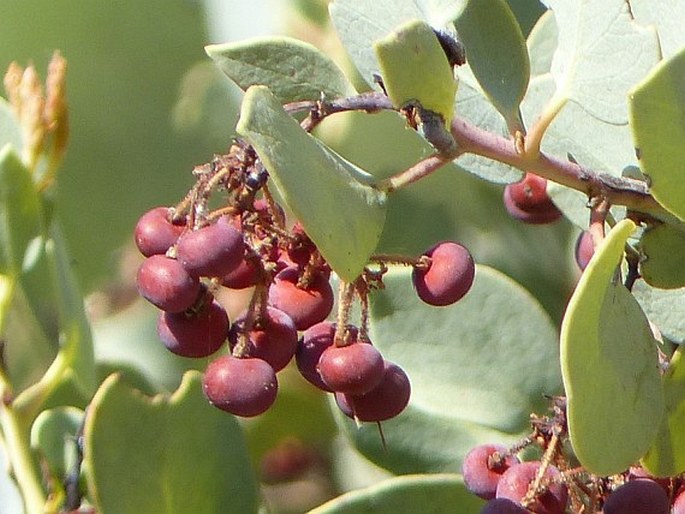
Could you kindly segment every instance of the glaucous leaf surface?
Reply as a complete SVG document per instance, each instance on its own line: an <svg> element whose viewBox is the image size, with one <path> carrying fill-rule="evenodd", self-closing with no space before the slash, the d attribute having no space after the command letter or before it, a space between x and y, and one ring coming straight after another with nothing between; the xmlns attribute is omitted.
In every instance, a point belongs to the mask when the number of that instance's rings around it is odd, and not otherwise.
<svg viewBox="0 0 685 514"><path fill-rule="evenodd" d="M642 460L643 466L652 474L656 476L672 476L685 472L685 432L682 428L685 423L685 361L683 361L682 346L674 354L663 377L665 411L656 437L653 444Z"/></svg>
<svg viewBox="0 0 685 514"><path fill-rule="evenodd" d="M202 392L200 372L188 372L177 391L170 396L147 397L129 388L114 374L105 380L94 397L87 414L84 432L85 450L84 470L88 479L89 492L99 511L111 514L136 514L142 512L188 513L209 514L223 513L250 514L258 511L258 492L240 427L235 418L209 405Z"/></svg>
<svg viewBox="0 0 685 514"><path fill-rule="evenodd" d="M526 91L530 74L530 64L523 34L519 25L507 2L503 0L470 0L455 22L458 33L466 49L467 59L471 69L488 98L505 119L511 133L523 129L519 111L519 105Z"/></svg>
<svg viewBox="0 0 685 514"><path fill-rule="evenodd" d="M209 45L205 47L207 53L228 78L235 82L241 89L246 90L253 85L266 85L281 103L302 100L319 100L322 94L330 98L354 95L355 90L344 74L331 59L311 44L296 39L282 37L263 37L222 44Z"/></svg>
<svg viewBox="0 0 685 514"><path fill-rule="evenodd" d="M61 407L41 412L31 427L31 446L40 456L45 463L53 478L61 482L73 468L77 461L77 439L79 428L83 422L84 412L80 409L73 407Z"/></svg>
<svg viewBox="0 0 685 514"><path fill-rule="evenodd" d="M496 441L513 443L528 426L529 413L547 408L542 395L560 393L557 334L549 318L532 296L509 278L487 266L478 266L474 285L464 298L451 306L433 307L421 302L413 289L410 268L392 268L384 278L385 288L371 295L370 338L385 358L398 364L406 371L412 386L412 395L408 408L396 418L382 423L388 450L383 449L375 424L367 424L358 429L351 420L344 419L343 427L361 452L377 464L397 473L460 471L463 457L475 444Z"/></svg>
<svg viewBox="0 0 685 514"><path fill-rule="evenodd" d="M650 321L656 325L663 336L677 344L685 344L685 288L664 290L652 287L643 280L637 280L633 287L632 292Z"/></svg>
<svg viewBox="0 0 685 514"><path fill-rule="evenodd" d="M374 42L374 48L379 64L384 86L395 107L401 107L411 101L417 101L425 108L441 115L448 127L452 117L454 101L457 87L452 68L432 28L427 24L419 20L414 20L397 27L392 33Z"/></svg>
<svg viewBox="0 0 685 514"><path fill-rule="evenodd" d="M6 512L16 514L25 514L23 500L16 483L10 473L10 468L6 453L1 443L0 446L0 512Z"/></svg>
<svg viewBox="0 0 685 514"><path fill-rule="evenodd" d="M457 475L447 474L432 474L430 475L409 475L391 478L372 486L344 494L310 511L309 514L365 514L373 512L375 514L394 514L402 512L420 512L425 514L447 512L458 512L462 514L477 514L484 502L466 489L461 478Z"/></svg>
<svg viewBox="0 0 685 514"><path fill-rule="evenodd" d="M541 75L551 72L552 61L558 44L558 30L553 12L549 10L542 14L533 27L526 41L530 60L531 72L531 76Z"/></svg>
<svg viewBox="0 0 685 514"><path fill-rule="evenodd" d="M551 70L557 84L557 95L575 101L592 116L609 123L626 124L628 115L625 99L628 91L659 61L660 55L658 39L654 28L641 26L634 21L624 0L590 0L582 2L570 2L563 0L543 0L544 4L552 9L558 26L558 45L552 64Z"/></svg>
<svg viewBox="0 0 685 514"><path fill-rule="evenodd" d="M645 25L655 25L659 38L660 46L663 58L668 58L682 49L685 45L685 33L682 29L682 22L685 18L685 4L679 0L631 0L630 3L631 12L638 24Z"/></svg>
<svg viewBox="0 0 685 514"><path fill-rule="evenodd" d="M664 289L673 289L685 287L685 267L684 263L685 249L685 225L680 226L681 231L671 225L663 224L645 230L640 240L639 245L641 254L640 265L640 272L642 277L651 286Z"/></svg>
<svg viewBox="0 0 685 514"><path fill-rule="evenodd" d="M568 420L571 443L580 462L588 471L601 475L610 475L620 472L644 455L653 442L664 407L656 344L647 320L638 303L616 277L617 268L623 254L624 244L635 228L633 221L623 220L612 229L599 247L584 272L569 303L561 328L561 362L564 385L568 402Z"/></svg>
<svg viewBox="0 0 685 514"><path fill-rule="evenodd" d="M278 101L264 86L253 86L246 92L237 131L255 147L285 201L335 272L345 280L352 281L359 275L377 244L385 222L386 198L384 194L361 182L357 177L367 180L373 179L304 132L296 121L285 112Z"/></svg>
<svg viewBox="0 0 685 514"><path fill-rule="evenodd" d="M634 142L640 157L641 170L650 180L650 190L654 197L667 209L682 220L685 220L685 174L682 164L685 159L685 148L682 143L685 139L685 126L682 121L685 116L685 89L681 86L685 80L685 49L660 63L631 93L629 100Z"/></svg>
<svg viewBox="0 0 685 514"><path fill-rule="evenodd" d="M330 4L329 9L332 21L338 35L362 77L369 85L373 85L373 74L379 72L380 68L373 49L373 42L386 36L402 24L417 19L422 20L436 28L443 28L458 16L468 0L336 0Z"/></svg>

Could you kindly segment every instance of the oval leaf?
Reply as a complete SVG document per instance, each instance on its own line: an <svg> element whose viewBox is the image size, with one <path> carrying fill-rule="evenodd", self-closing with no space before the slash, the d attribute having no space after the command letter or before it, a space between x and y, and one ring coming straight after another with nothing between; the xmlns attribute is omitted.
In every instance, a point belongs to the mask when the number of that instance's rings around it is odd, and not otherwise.
<svg viewBox="0 0 685 514"><path fill-rule="evenodd" d="M657 436L653 445L642 460L643 464L652 475L665 477L676 475L685 472L685 432L682 428L685 424L685 362L683 358L681 346L674 354L668 369L664 375L665 412Z"/></svg>
<svg viewBox="0 0 685 514"><path fill-rule="evenodd" d="M61 482L72 469L77 462L77 439L79 430L83 421L84 411L74 407L62 407L54 409L45 410L37 417L31 428L31 447L38 451L48 466L53 478Z"/></svg>
<svg viewBox="0 0 685 514"><path fill-rule="evenodd" d="M681 219L685 221L685 183L682 163L685 159L685 148L682 143L685 139L685 95L682 85L685 81L685 49L671 58L661 63L632 92L629 98L631 125L643 172L651 181L650 190L654 197L666 208Z"/></svg>
<svg viewBox="0 0 685 514"><path fill-rule="evenodd" d="M425 108L441 115L447 126L451 121L457 85L452 68L432 28L427 24L419 20L415 20L401 26L384 38L374 43L374 49L379 62L384 86L394 105L399 108L411 101L417 101Z"/></svg>
<svg viewBox="0 0 685 514"><path fill-rule="evenodd" d="M543 396L560 393L557 334L547 314L530 294L503 274L485 266L478 266L474 284L465 297L454 305L437 308L423 303L413 290L410 268L392 268L384 278L385 288L371 296L370 338L388 360L398 363L406 372L412 384L412 395L408 408L396 418L382 424L388 451L383 448L375 424L369 424L358 429L350 419L343 426L361 452L378 464L396 473L460 471L463 457L476 444L497 441L512 443L529 427L529 413L545 408Z"/></svg>
<svg viewBox="0 0 685 514"><path fill-rule="evenodd" d="M685 287L685 269L683 265L685 253L685 233L678 230L670 225L662 224L645 231L639 243L641 253L640 266L640 274L648 284L654 287L665 289L672 289Z"/></svg>
<svg viewBox="0 0 685 514"><path fill-rule="evenodd" d="M356 94L354 88L343 73L332 60L312 45L292 38L284 37L264 37L250 39L238 42L205 46L205 50L224 74L245 91L252 85L267 85L281 103L301 100L318 100L322 94L331 97L340 97Z"/></svg>
<svg viewBox="0 0 685 514"><path fill-rule="evenodd" d="M477 514L484 502L466 489L461 478L457 475L445 474L435 474L433 475L410 475L388 479L376 485L344 494L309 512L309 514L366 514L372 512L376 514L394 514L404 512L419 512L423 513L456 512L463 514Z"/></svg>
<svg viewBox="0 0 685 514"><path fill-rule="evenodd" d="M568 401L568 420L571 443L578 458L588 471L601 475L610 475L620 472L642 457L654 440L664 407L656 345L647 320L638 303L623 285L614 279L618 264L622 257L625 243L635 228L633 221L623 220L615 226L597 250L583 274L569 303L561 328L561 358L563 379Z"/></svg>
<svg viewBox="0 0 685 514"><path fill-rule="evenodd" d="M527 49L521 28L508 4L505 0L470 0L461 15L455 20L455 25L466 49L468 63L483 90L489 99L506 120L511 133L523 129L519 113L519 105L526 91L530 74L530 63Z"/></svg>
<svg viewBox="0 0 685 514"><path fill-rule="evenodd" d="M265 87L255 86L246 91L237 130L255 148L288 205L334 271L346 281L352 281L359 275L377 245L384 225L386 209L386 195L362 183L358 178L368 181L371 177L324 146L302 130L298 123L284 111L277 99Z"/></svg>
<svg viewBox="0 0 685 514"><path fill-rule="evenodd" d="M685 288L664 290L651 287L643 280L636 280L632 292L650 321L656 325L663 336L677 344L685 344Z"/></svg>
<svg viewBox="0 0 685 514"><path fill-rule="evenodd" d="M91 498L96 502L98 511L110 514L136 514L141 512L214 514L232 513L241 514L256 513L258 508L258 492L241 430L235 418L209 405L201 391L201 373L187 372L177 392L169 397L148 398L129 388L114 374L105 380L93 399L87 415L84 431L85 451L84 469L87 475Z"/></svg>

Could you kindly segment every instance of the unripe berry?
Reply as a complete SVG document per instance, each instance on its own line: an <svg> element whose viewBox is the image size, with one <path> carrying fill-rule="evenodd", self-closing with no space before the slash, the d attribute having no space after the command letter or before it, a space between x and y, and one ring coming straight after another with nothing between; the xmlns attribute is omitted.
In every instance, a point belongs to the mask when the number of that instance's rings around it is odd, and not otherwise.
<svg viewBox="0 0 685 514"><path fill-rule="evenodd" d="M162 255L152 255L143 262L137 272L136 282L139 293L150 302L162 310L169 312L181 312L191 307L195 302L200 292L201 287L198 279L190 275L178 261Z"/></svg>
<svg viewBox="0 0 685 514"><path fill-rule="evenodd" d="M190 274L195 276L222 277L238 267L243 259L245 249L242 235L232 224L229 218L223 216L215 223L187 233L180 238L177 244L177 259Z"/></svg>
<svg viewBox="0 0 685 514"><path fill-rule="evenodd" d="M165 254L168 249L175 244L185 227L182 225L173 224L169 219L169 209L165 207L158 207L150 210L141 216L136 225L134 233L136 245L141 253L147 257L158 254Z"/></svg>
<svg viewBox="0 0 685 514"><path fill-rule="evenodd" d="M226 355L215 360L208 365L203 378L203 390L210 403L220 409L235 415L245 417L250 417L258 415L266 411L275 401L278 387L276 376L272 367L263 360L255 358L246 358L242 359Z"/></svg>
<svg viewBox="0 0 685 514"><path fill-rule="evenodd" d="M171 352L184 357L200 358L209 356L217 351L225 342L229 327L229 321L225 309L218 303L214 301L199 312L188 312L174 313L164 312L160 315L157 326L158 334L162 342Z"/></svg>
<svg viewBox="0 0 685 514"><path fill-rule="evenodd" d="M426 303L436 306L444 306L454 303L463 297L472 286L475 274L475 264L468 250L462 245L453 242L445 241L437 244L423 254L432 260L427 268L415 267L412 273L412 281L419 297Z"/></svg>
<svg viewBox="0 0 685 514"><path fill-rule="evenodd" d="M520 503L528 491L535 479L542 462L532 461L513 465L502 474L498 484L496 494L496 498L506 498ZM530 510L539 514L564 514L568 496L567 487L559 482L561 472L555 467L549 464L543 477L548 481L548 486L536 497L532 504L528 506Z"/></svg>

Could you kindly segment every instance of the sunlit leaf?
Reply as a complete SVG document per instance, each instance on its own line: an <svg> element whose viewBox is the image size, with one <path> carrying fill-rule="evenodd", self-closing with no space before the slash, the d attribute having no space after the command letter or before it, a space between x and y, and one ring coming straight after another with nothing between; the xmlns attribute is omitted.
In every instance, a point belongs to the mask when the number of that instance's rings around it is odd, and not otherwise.
<svg viewBox="0 0 685 514"><path fill-rule="evenodd" d="M568 402L568 420L570 436L574 451L581 463L588 471L601 475L610 475L625 469L642 456L652 444L664 409L664 404L656 345L647 320L638 303L615 277L625 242L635 228L633 221L625 220L615 226L597 250L583 274L569 303L561 328L561 358L563 379Z"/></svg>
<svg viewBox="0 0 685 514"><path fill-rule="evenodd" d="M237 131L254 146L287 204L292 210L333 270L345 280L352 281L359 275L378 243L385 219L385 195L361 182L358 178L369 180L373 178L319 143L300 128L299 124L285 112L276 98L265 87L253 86L246 93Z"/></svg>
<svg viewBox="0 0 685 514"><path fill-rule="evenodd" d="M553 58L558 42L558 30L553 12L549 9L541 16L533 27L527 39L527 46L530 59L531 73L532 76L541 75L550 72Z"/></svg>
<svg viewBox="0 0 685 514"><path fill-rule="evenodd" d="M637 23L644 25L655 25L658 33L661 51L664 58L668 58L680 50L685 46L685 33L682 29L682 22L685 18L685 3L679 0L630 0L630 6L631 12Z"/></svg>

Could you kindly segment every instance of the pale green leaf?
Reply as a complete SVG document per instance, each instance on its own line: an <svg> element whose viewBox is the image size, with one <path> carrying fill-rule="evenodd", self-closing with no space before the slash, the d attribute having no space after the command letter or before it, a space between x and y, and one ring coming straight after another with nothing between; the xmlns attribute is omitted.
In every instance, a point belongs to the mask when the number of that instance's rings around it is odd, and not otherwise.
<svg viewBox="0 0 685 514"><path fill-rule="evenodd" d="M396 107L401 107L411 101L417 101L425 108L441 115L447 127L451 120L457 85L453 73L452 67L449 63L447 57L431 27L418 19L402 25L385 37L376 41L374 47L379 63L384 86L390 99Z"/></svg>
<svg viewBox="0 0 685 514"><path fill-rule="evenodd" d="M464 456L475 444L496 441L513 443L528 427L530 413L546 409L544 395L558 394L560 390L557 334L548 316L530 294L501 273L485 266L478 266L474 285L464 298L453 305L439 308L424 304L416 295L411 282L411 268L392 268L384 278L385 288L371 296L370 338L387 359L397 363L407 372L413 388L408 408L397 417L382 424L388 449L384 451L375 424L363 425L359 430L350 419L342 425L360 450L377 464L397 473L459 471Z"/></svg>
<svg viewBox="0 0 685 514"><path fill-rule="evenodd" d="M653 442L664 407L656 345L647 320L638 303L615 277L625 243L635 227L633 221L623 220L612 229L595 253L579 282L569 303L561 328L561 364L568 405L569 432L574 451L582 465L589 471L601 475L610 475L620 472L644 455Z"/></svg>
<svg viewBox="0 0 685 514"><path fill-rule="evenodd" d="M665 477L677 475L685 471L685 432L683 428L685 421L685 365L681 347L674 353L663 379L665 406L665 412L654 443L642 460L642 464L652 475Z"/></svg>
<svg viewBox="0 0 685 514"><path fill-rule="evenodd" d="M551 72L552 61L558 44L558 28L552 11L548 10L541 16L533 27L527 38L527 44L531 68L531 75L536 76Z"/></svg>
<svg viewBox="0 0 685 514"><path fill-rule="evenodd" d="M318 100L323 94L331 98L354 95L355 90L344 74L331 59L311 44L290 37L276 36L249 39L243 41L221 44L209 45L205 47L207 53L224 73L242 89L246 90L253 85L267 85L281 103L301 100Z"/></svg>
<svg viewBox="0 0 685 514"><path fill-rule="evenodd" d="M680 0L630 0L631 11L637 23L644 25L655 25L658 33L661 51L664 58L668 58L685 47L685 31L683 31L683 20L685 20L685 3Z"/></svg>
<svg viewBox="0 0 685 514"><path fill-rule="evenodd" d="M685 170L682 164L685 158L685 101L685 49L661 63L630 93L631 124L634 135L635 145L639 152L642 171L650 180L650 190L654 197L666 208L681 219L685 221Z"/></svg>
<svg viewBox="0 0 685 514"><path fill-rule="evenodd" d="M372 47L373 42L386 36L399 26L412 20L419 19L438 29L448 26L461 12L468 0L334 0L329 8L332 21L338 35L364 80L371 86L373 82L373 74L379 72L380 68Z"/></svg>
<svg viewBox="0 0 685 514"><path fill-rule="evenodd" d="M543 0L545 4L553 10L559 32L558 46L552 64L552 70L557 86L557 95L577 102L591 115L609 123L626 124L628 117L627 106L625 101L628 91L658 62L660 55L658 38L653 28L640 26L632 18L626 0L588 0L581 2L570 2L566 0Z"/></svg>
<svg viewBox="0 0 685 514"><path fill-rule="evenodd" d="M639 242L639 247L641 255L640 262L640 274L648 284L654 287L665 289L673 289L685 287L685 233L668 224L662 224L645 230Z"/></svg>
<svg viewBox="0 0 685 514"><path fill-rule="evenodd" d="M47 465L53 478L61 482L74 467L77 462L77 439L79 430L85 413L80 409L73 407L62 407L43 411L36 419L31 428L31 447L40 454L41 458Z"/></svg>
<svg viewBox="0 0 685 514"><path fill-rule="evenodd" d="M632 288L632 292L650 321L655 324L664 337L678 344L685 344L685 288L673 289L668 290L651 287L643 280L637 280Z"/></svg>
<svg viewBox="0 0 685 514"><path fill-rule="evenodd" d="M129 388L115 375L110 376L102 385L94 397L88 411L84 432L85 456L84 467L88 482L90 496L95 502L99 512L110 514L137 514L141 512L194 514L248 514L257 512L258 502L257 487L240 427L234 417L211 406L202 393L200 372L187 372L179 389L173 395L148 398Z"/></svg>
<svg viewBox="0 0 685 514"><path fill-rule="evenodd" d="M433 474L431 475L410 475L388 479L378 484L342 495L309 512L309 514L393 514L414 512L424 514L439 514L447 512L458 512L462 514L478 514L484 502L466 489L461 478L457 475L445 474Z"/></svg>
<svg viewBox="0 0 685 514"><path fill-rule="evenodd" d="M511 133L523 129L519 113L519 105L526 91L530 74L530 64L527 50L521 29L507 2L503 0L471 0L455 22L458 33L466 49L467 59L471 69L489 99L506 120Z"/></svg>
<svg viewBox="0 0 685 514"><path fill-rule="evenodd" d="M324 146L302 130L298 123L285 112L276 98L265 87L253 86L246 92L237 131L255 147L285 201L335 272L345 280L352 281L359 275L378 243L384 224L386 209L386 196L359 180L369 181L371 177Z"/></svg>

